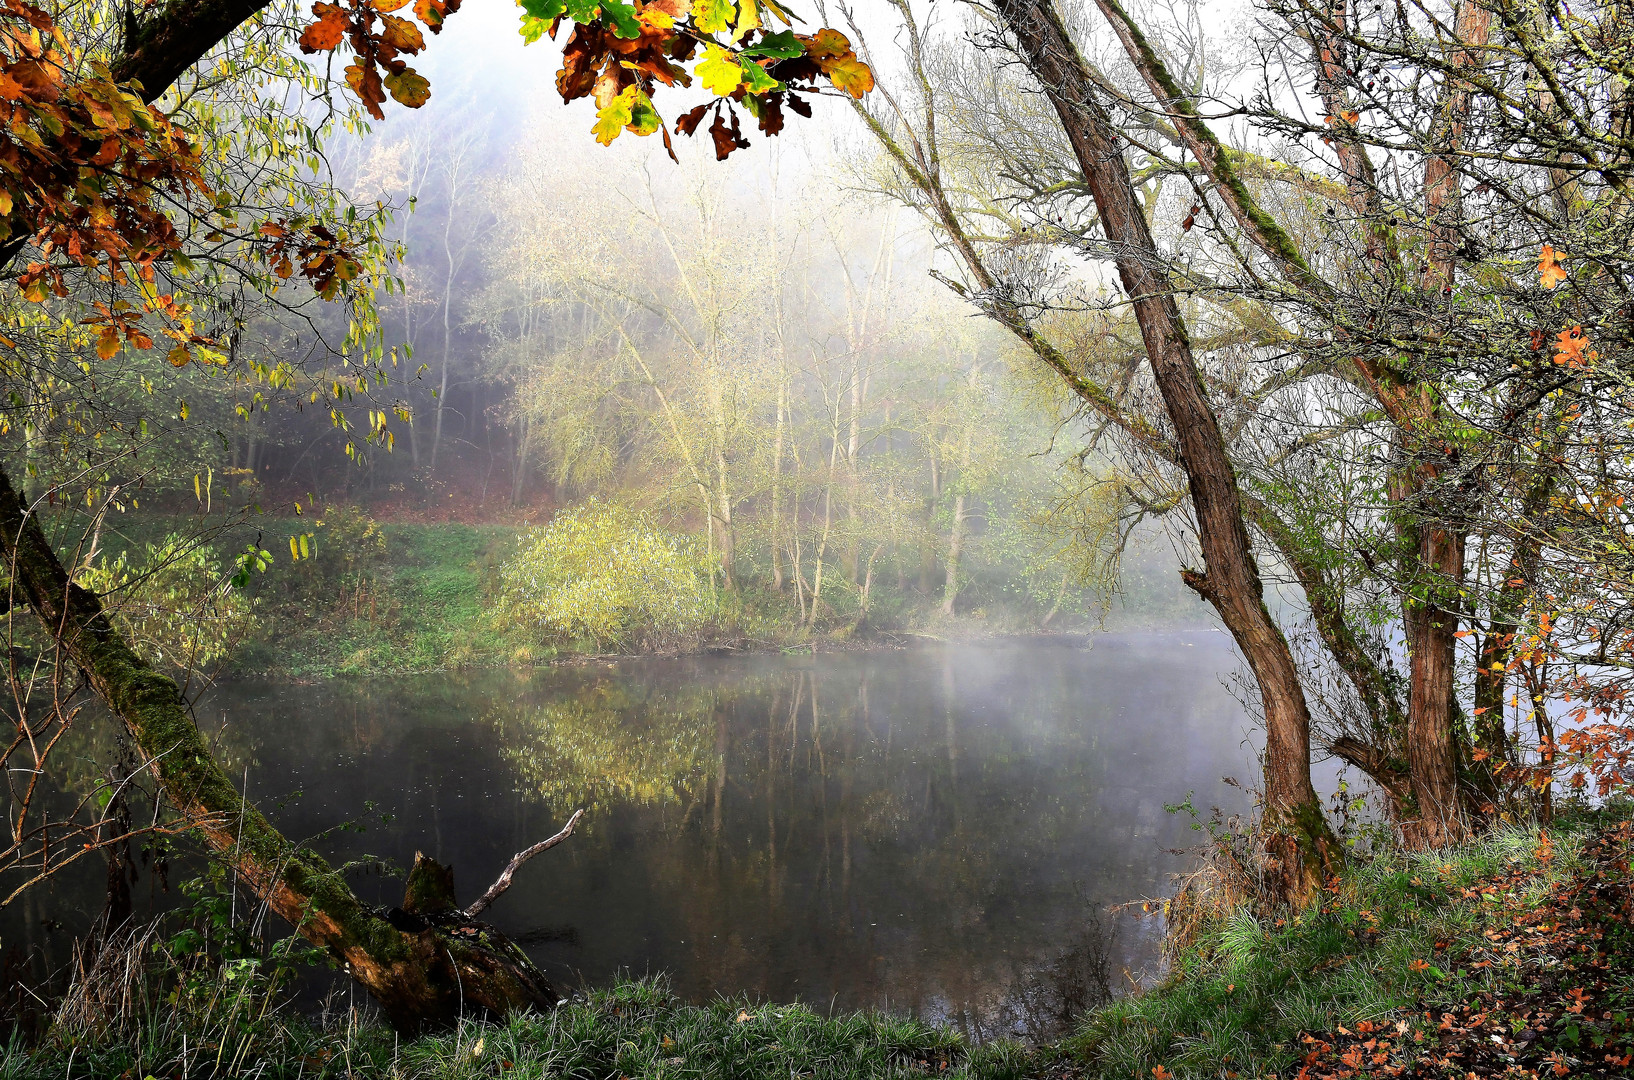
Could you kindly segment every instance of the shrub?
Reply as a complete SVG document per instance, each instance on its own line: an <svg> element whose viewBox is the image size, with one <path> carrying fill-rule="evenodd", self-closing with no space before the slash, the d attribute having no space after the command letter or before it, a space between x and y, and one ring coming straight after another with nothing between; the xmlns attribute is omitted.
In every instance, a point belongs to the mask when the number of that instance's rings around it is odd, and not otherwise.
<svg viewBox="0 0 1634 1080"><path fill-rule="evenodd" d="M161 666L183 671L210 667L226 657L251 625L248 599L230 585L213 551L174 533L157 544L149 543L135 559L123 552L80 569L75 578L80 585L102 595L116 625L137 650Z"/></svg>
<svg viewBox="0 0 1634 1080"><path fill-rule="evenodd" d="M642 641L651 647L695 631L714 615L715 605L706 558L690 538L664 530L643 514L629 508L596 501L558 513L548 524L524 537L517 555L502 568L498 617L502 622L536 628L555 642L586 638L598 647Z"/></svg>

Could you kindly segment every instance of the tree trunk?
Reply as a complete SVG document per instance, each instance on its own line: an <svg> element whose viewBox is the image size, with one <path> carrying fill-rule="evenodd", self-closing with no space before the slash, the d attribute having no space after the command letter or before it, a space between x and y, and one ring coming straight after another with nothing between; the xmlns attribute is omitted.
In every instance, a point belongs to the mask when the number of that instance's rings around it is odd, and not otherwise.
<svg viewBox="0 0 1634 1080"><path fill-rule="evenodd" d="M503 1012L554 1006L560 998L520 949L491 928L465 920L457 911L387 912L364 905L322 857L294 846L243 798L214 760L177 685L138 656L113 627L96 596L71 582L33 514L25 508L4 472L0 470L0 555L12 570L13 590L33 609L43 627L119 719L171 805L216 854L236 867L240 880L309 941L331 953L376 998L394 1025L407 1031L454 1020L465 1010Z"/></svg>
<svg viewBox="0 0 1634 1080"><path fill-rule="evenodd" d="M1409 599L1405 613L1405 629L1410 651L1409 710L1407 751L1422 841L1428 847L1444 847L1469 835L1459 799L1455 688L1458 585L1462 583L1466 539L1460 530L1431 525L1424 527L1417 556L1420 569L1430 575L1429 594L1424 600Z"/></svg>
<svg viewBox="0 0 1634 1080"><path fill-rule="evenodd" d="M1406 834L1413 844L1437 848L1464 838L1468 831L1459 800L1458 743L1455 734L1456 635L1464 572L1465 536L1434 511L1444 509L1430 491L1438 475L1434 466L1410 461L1397 467L1387 487L1400 544L1403 632L1409 656L1407 756L1415 804L1412 829Z"/></svg>
<svg viewBox="0 0 1634 1080"><path fill-rule="evenodd" d="M780 593L784 585L783 563L780 550L782 489L781 485L784 450L786 416L788 409L788 383L786 375L780 373L777 396L773 463L770 496L770 550L774 591Z"/></svg>
<svg viewBox="0 0 1634 1080"><path fill-rule="evenodd" d="M964 522L966 511L966 494L960 493L955 499L949 533L949 544L946 562L946 575L941 610L944 615L953 615L959 587L959 566L964 536Z"/></svg>
<svg viewBox="0 0 1634 1080"><path fill-rule="evenodd" d="M1115 260L1124 292L1130 298L1156 382L1172 424L1195 512L1206 573L1186 572L1186 583L1214 605L1256 676L1265 713L1266 751L1264 782L1265 827L1274 861L1274 888L1289 901L1309 901L1340 855L1321 810L1310 776L1310 717L1288 644L1268 612L1243 516L1237 481L1217 421L1207 401L1183 323L1114 130L1081 57L1048 0L999 0L997 9L1031 71L1040 80L1068 136L1095 203L1107 238L1118 253Z"/></svg>

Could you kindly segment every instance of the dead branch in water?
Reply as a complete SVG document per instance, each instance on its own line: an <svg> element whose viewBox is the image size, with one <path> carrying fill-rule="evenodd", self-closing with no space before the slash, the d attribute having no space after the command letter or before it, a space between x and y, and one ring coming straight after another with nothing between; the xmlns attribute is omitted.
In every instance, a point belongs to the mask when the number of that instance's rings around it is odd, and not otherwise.
<svg viewBox="0 0 1634 1080"><path fill-rule="evenodd" d="M573 813L563 828L556 834L516 854L501 874L482 896L465 909L467 917L474 918L494 902L511 885L514 874L526 861L565 840L571 835L577 823L585 813L585 808L580 808Z"/></svg>

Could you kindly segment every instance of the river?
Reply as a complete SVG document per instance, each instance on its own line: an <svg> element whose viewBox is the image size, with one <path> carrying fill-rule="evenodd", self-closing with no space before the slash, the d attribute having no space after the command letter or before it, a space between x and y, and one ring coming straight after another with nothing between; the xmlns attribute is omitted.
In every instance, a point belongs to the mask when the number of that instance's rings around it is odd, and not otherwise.
<svg viewBox="0 0 1634 1080"><path fill-rule="evenodd" d="M360 860L352 879L362 895L388 905L401 898L401 882L367 859L406 867L418 849L453 867L464 901L476 897L517 851L556 831L576 806L589 811L574 837L528 864L488 914L565 987L606 984L618 973L667 973L677 993L695 1001L738 992L838 1009L877 1007L956 1025L972 1036L1053 1034L1067 1013L1149 979L1156 973L1160 920L1107 912L1108 905L1167 893L1197 837L1165 803L1245 810L1245 796L1221 777L1254 777L1249 724L1227 681L1237 664L1223 634L1203 631L1098 635L1085 642L1001 643L823 654L716 656L299 685L240 681L215 687L197 710L226 764L279 826L337 861Z"/></svg>

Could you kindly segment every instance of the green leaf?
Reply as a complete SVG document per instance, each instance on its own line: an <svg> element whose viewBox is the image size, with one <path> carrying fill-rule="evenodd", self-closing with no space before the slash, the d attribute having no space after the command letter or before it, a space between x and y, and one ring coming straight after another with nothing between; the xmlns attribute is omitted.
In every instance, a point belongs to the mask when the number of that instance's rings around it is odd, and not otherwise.
<svg viewBox="0 0 1634 1080"><path fill-rule="evenodd" d="M631 119L626 129L639 136L647 136L660 128L663 122L647 95L638 90L630 109Z"/></svg>
<svg viewBox="0 0 1634 1080"><path fill-rule="evenodd" d="M761 65L752 61L748 61L741 64L741 70L743 74L743 80L748 93L756 95L763 94L783 88L783 84L769 75Z"/></svg>
<svg viewBox="0 0 1634 1080"><path fill-rule="evenodd" d="M792 30L784 30L777 33L768 35L742 50L742 55L787 59L804 55L804 46L796 39Z"/></svg>
<svg viewBox="0 0 1634 1080"><path fill-rule="evenodd" d="M601 14L612 26L616 37L626 40L635 40L641 36L641 25L637 17L636 9L632 6L610 0L601 5Z"/></svg>
<svg viewBox="0 0 1634 1080"><path fill-rule="evenodd" d="M526 15L522 16L521 34L525 44L531 44L546 36L549 32L551 22Z"/></svg>
<svg viewBox="0 0 1634 1080"><path fill-rule="evenodd" d="M419 108L431 97L429 81L409 67L400 73L387 76L384 80L384 85L395 101L409 108Z"/></svg>
<svg viewBox="0 0 1634 1080"><path fill-rule="evenodd" d="M565 0L565 8L567 16L576 22L587 23L595 20L600 5L600 0Z"/></svg>
<svg viewBox="0 0 1634 1080"><path fill-rule="evenodd" d="M566 0L520 0L520 6L528 17L549 22L554 20L564 14L567 8Z"/></svg>

